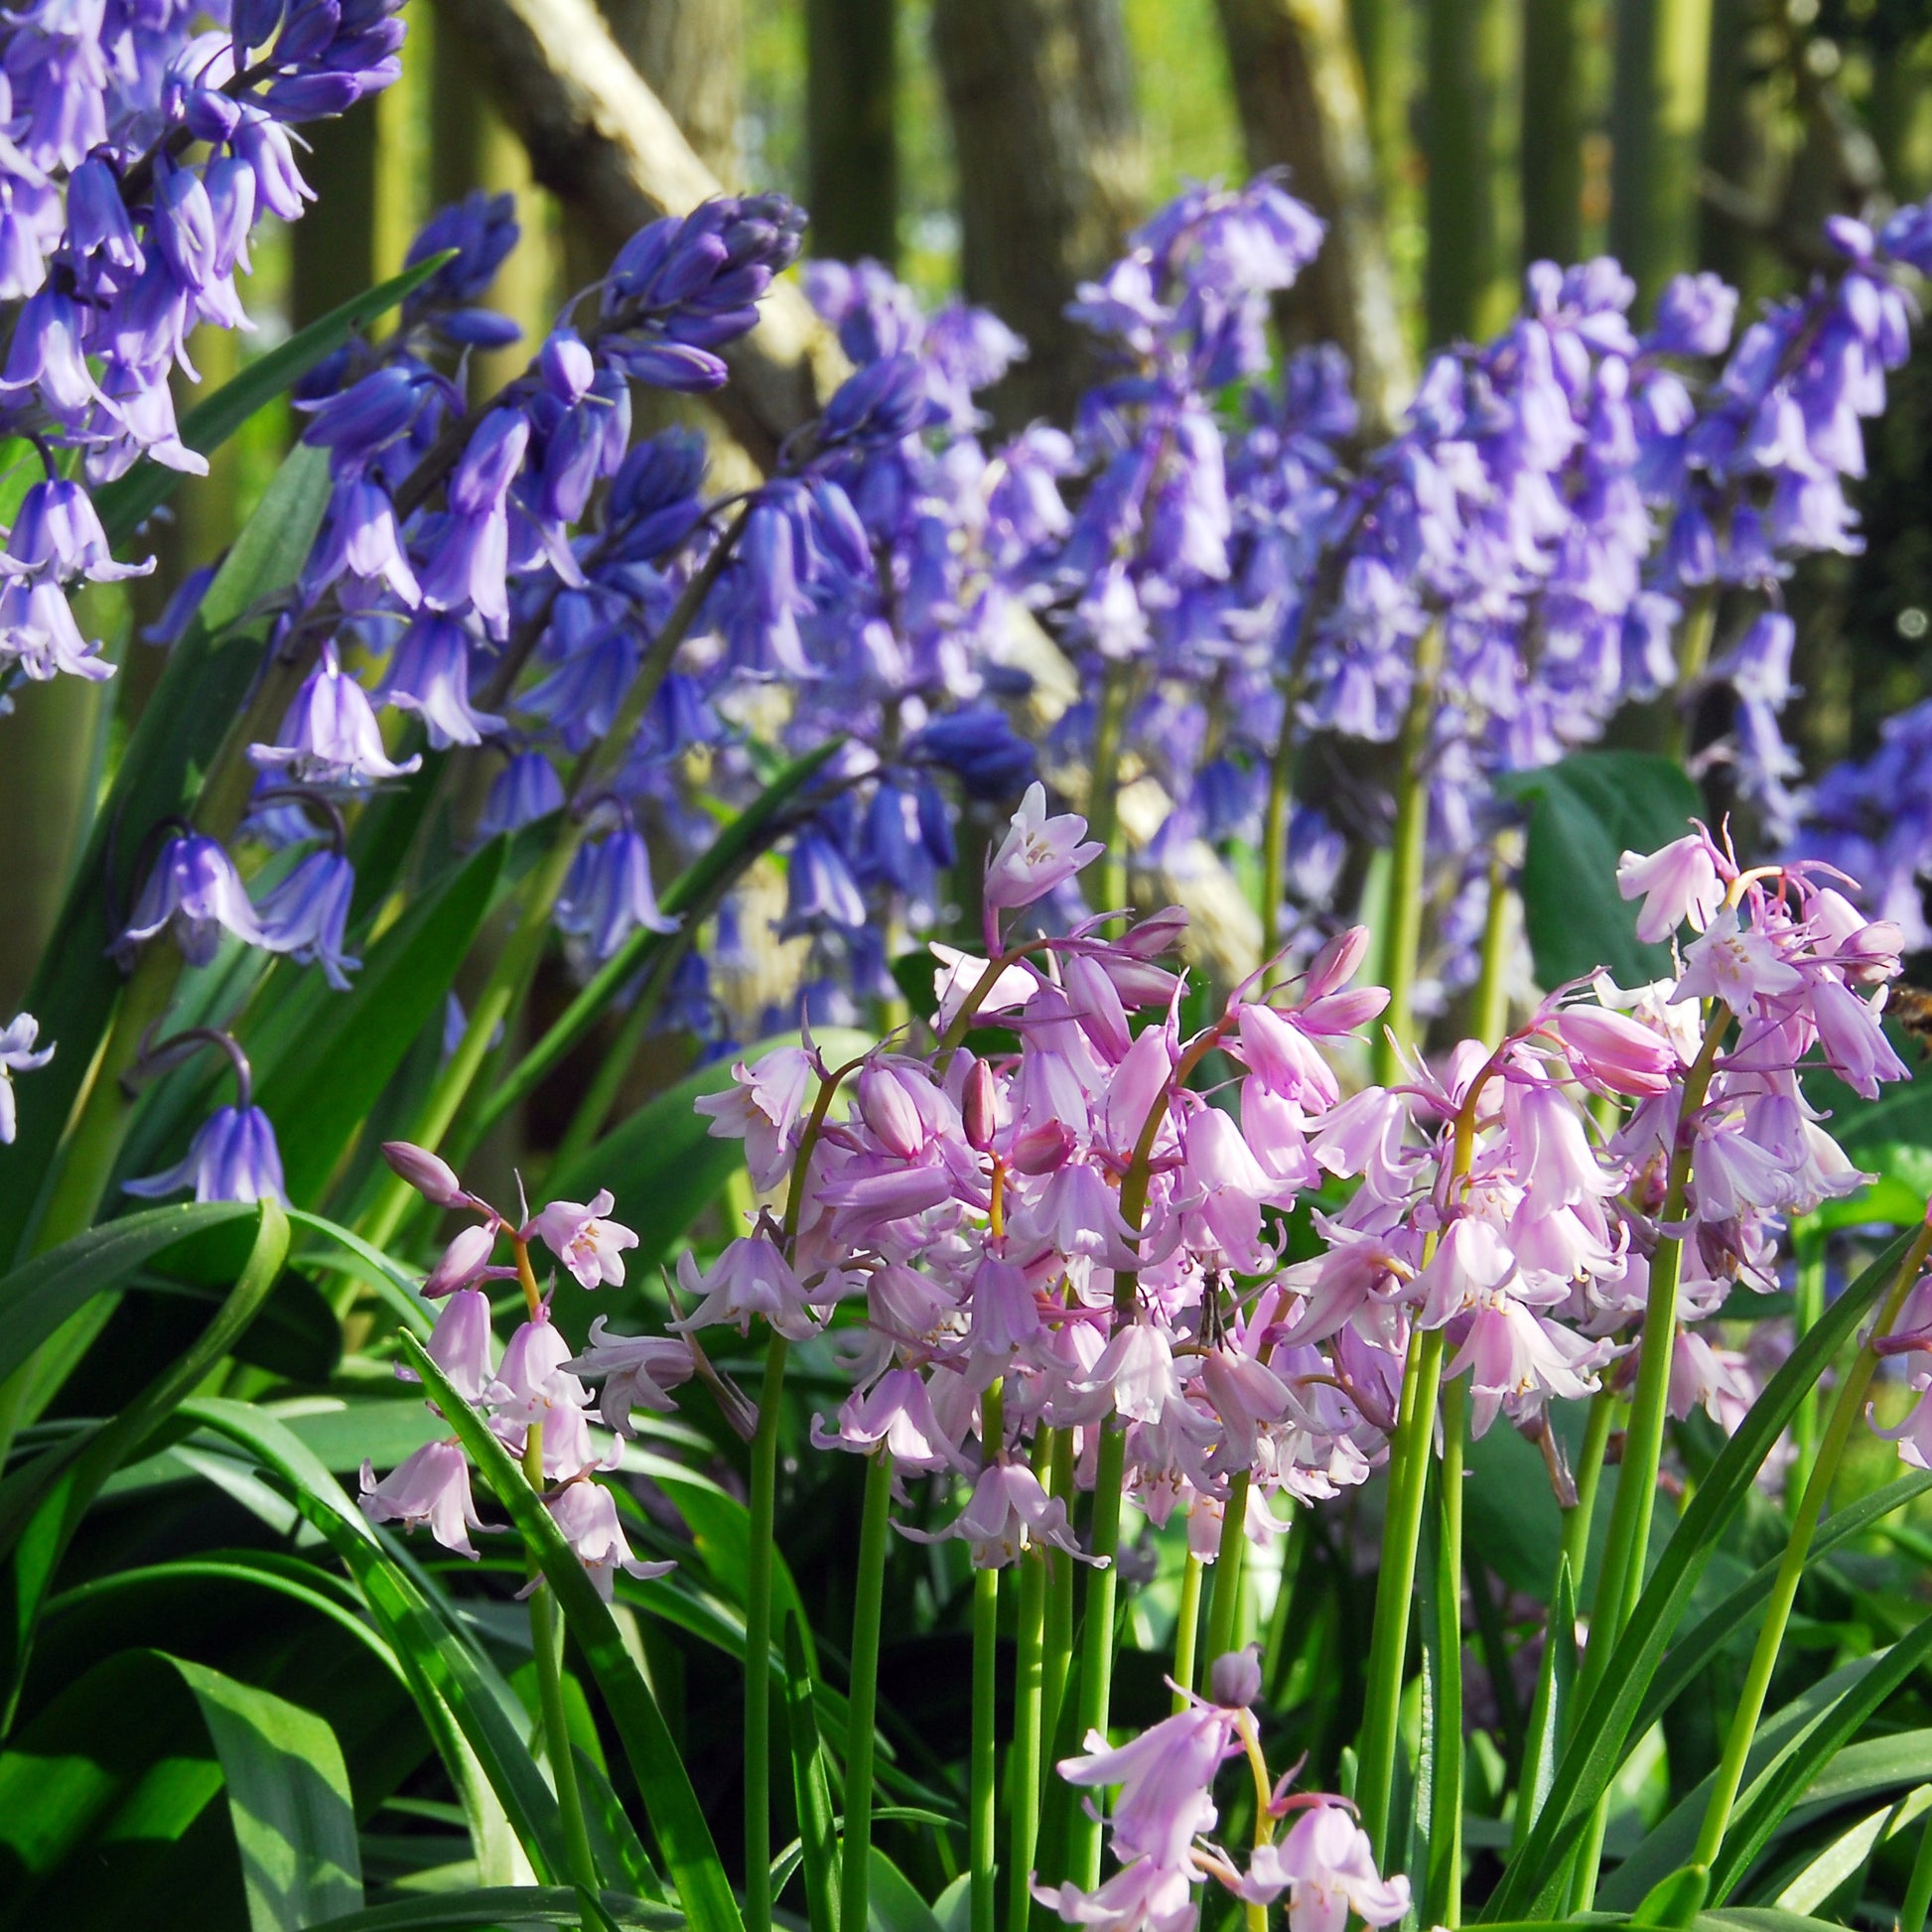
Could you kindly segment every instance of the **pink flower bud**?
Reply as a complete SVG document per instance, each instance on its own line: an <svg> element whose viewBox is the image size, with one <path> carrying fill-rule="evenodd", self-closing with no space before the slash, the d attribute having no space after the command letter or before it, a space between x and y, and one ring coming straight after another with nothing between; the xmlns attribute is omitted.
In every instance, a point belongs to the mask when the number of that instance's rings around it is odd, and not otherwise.
<svg viewBox="0 0 1932 1932"><path fill-rule="evenodd" d="M464 1205L467 1197L455 1171L438 1156L427 1150L403 1141L392 1141L381 1144L381 1155L394 1173L431 1202L447 1208Z"/></svg>
<svg viewBox="0 0 1932 1932"><path fill-rule="evenodd" d="M1356 925L1339 934L1324 945L1309 968L1306 983L1306 1000L1311 1003L1321 999L1345 986L1359 968L1367 953L1370 937L1367 926Z"/></svg>
<svg viewBox="0 0 1932 1932"><path fill-rule="evenodd" d="M924 1147L925 1137L918 1109L898 1074L874 1060L860 1071L856 1085L858 1109L868 1128L888 1151L907 1161L916 1157Z"/></svg>
<svg viewBox="0 0 1932 1932"><path fill-rule="evenodd" d="M1255 1646L1251 1645L1224 1654L1215 1660L1210 1671L1210 1695L1213 1703L1226 1709L1244 1709L1253 1705L1260 1696L1262 1685L1261 1671Z"/></svg>
<svg viewBox="0 0 1932 1932"><path fill-rule="evenodd" d="M1020 1173L1031 1175L1044 1174L1059 1169L1070 1156L1075 1144L1073 1135L1060 1123L1050 1121L1016 1138L1012 1153L1012 1165Z"/></svg>
<svg viewBox="0 0 1932 1932"><path fill-rule="evenodd" d="M962 1101L962 1113L965 1133L969 1144L976 1152L985 1153L990 1150L998 1130L998 1101L996 1084L990 1067L984 1060L975 1060L967 1076Z"/></svg>
<svg viewBox="0 0 1932 1932"><path fill-rule="evenodd" d="M1559 1041L1579 1078L1590 1085L1634 1098L1666 1091L1679 1067L1676 1049L1665 1035L1629 1017L1599 1007L1563 1008L1550 1019L1549 1030Z"/></svg>
<svg viewBox="0 0 1932 1932"><path fill-rule="evenodd" d="M474 1224L461 1230L448 1246L425 1282L422 1292L426 1299L435 1300L467 1287L481 1277L489 1263L496 1239L496 1230L488 1224Z"/></svg>

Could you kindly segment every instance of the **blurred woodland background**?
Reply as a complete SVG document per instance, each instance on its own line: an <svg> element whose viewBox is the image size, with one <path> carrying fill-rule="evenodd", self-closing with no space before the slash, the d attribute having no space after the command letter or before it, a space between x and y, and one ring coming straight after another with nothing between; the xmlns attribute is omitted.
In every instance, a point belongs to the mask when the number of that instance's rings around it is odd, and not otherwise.
<svg viewBox="0 0 1932 1932"><path fill-rule="evenodd" d="M1127 228L1182 183L1280 167L1331 225L1322 257L1278 315L1284 343L1337 340L1352 355L1368 433L1398 418L1430 345L1495 332L1518 306L1526 263L1615 253L1638 283L1641 314L1671 273L1707 266L1758 299L1803 281L1828 212L1870 214L1932 191L1932 0L413 0L403 82L313 133L317 207L290 230L269 223L245 297L258 326L244 358L396 269L431 209L477 187L515 195L525 234L491 298L533 337L643 217L725 189L782 188L810 208L815 253L885 261L928 300L961 288L1025 335L1032 352L990 400L1005 421L1066 417L1086 372L1061 310L1077 282L1107 265ZM1863 556L1828 560L1793 588L1805 703L1791 712L1808 770L1869 746L1878 723L1932 685L1932 376L1922 355L1899 374L1892 409L1871 429ZM0 726L0 810L12 838L0 883L0 1011L10 1011L57 904L89 785L158 674L162 653L136 641L162 613L139 585L100 624L125 646L115 687L69 679L31 688ZM771 305L737 373L713 485L759 462L837 377L838 350L795 290ZM287 409L265 412L177 495L156 585L217 557L258 496L293 432ZM208 385L234 372L236 337L203 330L195 355ZM472 381L493 387L526 351L478 355Z"/></svg>

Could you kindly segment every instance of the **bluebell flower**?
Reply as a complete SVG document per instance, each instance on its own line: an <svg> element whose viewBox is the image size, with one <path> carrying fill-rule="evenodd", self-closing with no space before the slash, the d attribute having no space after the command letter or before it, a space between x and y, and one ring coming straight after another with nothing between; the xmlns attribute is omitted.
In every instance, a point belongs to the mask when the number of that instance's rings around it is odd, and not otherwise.
<svg viewBox="0 0 1932 1932"><path fill-rule="evenodd" d="M183 957L194 966L211 962L224 931L254 946L264 942L254 907L226 852L217 841L197 833L180 833L164 844L112 948L125 967L139 945L170 929Z"/></svg>
<svg viewBox="0 0 1932 1932"><path fill-rule="evenodd" d="M269 950L289 954L302 963L320 963L329 985L340 991L348 989L348 976L360 963L345 953L345 929L353 895L354 871L348 860L339 852L324 849L305 856L279 885L270 890L256 904L261 944Z"/></svg>
<svg viewBox="0 0 1932 1932"><path fill-rule="evenodd" d="M270 1120L257 1106L225 1106L216 1110L197 1131L183 1160L158 1173L122 1183L126 1192L144 1198L157 1198L192 1187L197 1201L287 1201L281 1158Z"/></svg>
<svg viewBox="0 0 1932 1932"><path fill-rule="evenodd" d="M358 682L342 669L333 639L323 645L318 665L305 681L283 719L277 744L249 746L249 758L258 769L280 771L298 783L357 789L415 771L422 761L419 755L397 763L387 757L371 700Z"/></svg>
<svg viewBox="0 0 1932 1932"><path fill-rule="evenodd" d="M555 908L555 923L563 932L585 939L593 957L600 961L610 958L637 928L664 935L677 930L679 919L662 914L656 901L645 841L627 823L605 838L581 848Z"/></svg>
<svg viewBox="0 0 1932 1932"><path fill-rule="evenodd" d="M473 746L507 729L502 718L476 710L470 699L472 642L464 625L447 618L427 617L415 621L400 638L376 698L378 702L416 713L424 720L432 748L441 751L453 745Z"/></svg>
<svg viewBox="0 0 1932 1932"><path fill-rule="evenodd" d="M528 751L515 755L493 780L478 824L479 835L484 838L517 830L562 808L566 799L561 781L551 761L540 752Z"/></svg>

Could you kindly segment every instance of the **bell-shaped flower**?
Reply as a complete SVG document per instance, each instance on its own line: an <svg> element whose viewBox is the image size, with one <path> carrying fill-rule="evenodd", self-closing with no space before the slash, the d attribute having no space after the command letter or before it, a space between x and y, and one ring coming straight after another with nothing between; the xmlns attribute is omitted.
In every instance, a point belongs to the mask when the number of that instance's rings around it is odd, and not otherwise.
<svg viewBox="0 0 1932 1932"><path fill-rule="evenodd" d="M505 1347L489 1397L494 1410L493 1425L517 1427L548 1423L559 1410L580 1413L590 1405L590 1392L566 1366L571 1357L570 1347L540 1305L536 1315L518 1326Z"/></svg>
<svg viewBox="0 0 1932 1932"><path fill-rule="evenodd" d="M638 1560L630 1550L620 1521L616 1500L608 1488L587 1479L568 1481L559 1493L544 1498L554 1520L606 1601L614 1600L615 1572L620 1569L641 1582L663 1577L678 1567L672 1561L648 1562Z"/></svg>
<svg viewBox="0 0 1932 1932"><path fill-rule="evenodd" d="M676 1406L667 1391L689 1380L696 1368L690 1342L675 1336L630 1336L610 1334L606 1315L594 1318L584 1351L562 1365L575 1374L603 1384L599 1408L604 1422L622 1436L631 1436L631 1412L639 1407L656 1414L672 1414Z"/></svg>
<svg viewBox="0 0 1932 1932"><path fill-rule="evenodd" d="M1451 1377L1467 1369L1471 1374L1471 1435L1480 1439L1505 1401L1539 1407L1552 1398L1573 1399L1591 1393L1597 1385L1591 1371L1609 1345L1587 1341L1506 1294L1498 1294L1471 1311L1466 1339L1443 1372Z"/></svg>
<svg viewBox="0 0 1932 1932"><path fill-rule="evenodd" d="M378 1483L371 1464L364 1460L360 1475L360 1506L373 1523L395 1522L410 1530L427 1524L436 1543L475 1562L479 1555L470 1540L469 1530L485 1528L475 1511L468 1463L459 1442L439 1441L426 1444Z"/></svg>
<svg viewBox="0 0 1932 1932"><path fill-rule="evenodd" d="M968 1543L974 1569L999 1568L1012 1564L1028 1549L1050 1547L1084 1562L1091 1562L1073 1537L1063 1500L1046 1494L1035 1474L1024 1463L992 1462L980 1471L969 1505L944 1530L930 1533L899 1524L901 1533L920 1543L959 1539Z"/></svg>
<svg viewBox="0 0 1932 1932"><path fill-rule="evenodd" d="M580 850L554 913L559 930L583 938L598 961L610 959L637 929L665 935L678 929L679 920L661 912L654 893L647 844L634 829L626 824L604 839Z"/></svg>
<svg viewBox="0 0 1932 1932"><path fill-rule="evenodd" d="M1669 1414L1680 1422L1699 1406L1728 1435L1734 1433L1760 1392L1744 1355L1736 1350L1719 1347L1694 1329L1680 1328L1675 1338L1668 1389Z"/></svg>
<svg viewBox="0 0 1932 1932"><path fill-rule="evenodd" d="M1282 1842L1255 1848L1241 1895L1266 1905L1287 1891L1289 1932L1344 1932L1351 1912L1367 1926L1378 1928L1394 1924L1410 1911L1411 1893L1408 1878L1399 1874L1385 1879L1376 1871L1369 1838L1340 1803L1324 1802L1306 1809Z"/></svg>
<svg viewBox="0 0 1932 1932"><path fill-rule="evenodd" d="M398 763L388 759L373 705L361 685L342 668L333 639L323 645L319 664L305 681L283 720L276 745L251 745L248 756L259 768L283 770L298 783L356 788L410 774L421 765L420 755Z"/></svg>
<svg viewBox="0 0 1932 1932"><path fill-rule="evenodd" d="M1720 999L1740 1017L1762 999L1796 994L1806 987L1806 975L1788 959L1772 935L1754 924L1741 923L1736 908L1727 907L1712 915L1703 935L1684 951L1685 968L1671 997L1674 1004L1709 998Z"/></svg>
<svg viewBox="0 0 1932 1932"><path fill-rule="evenodd" d="M1441 1327L1459 1313L1492 1296L1515 1276L1517 1264L1500 1231L1487 1221L1463 1214L1452 1221L1443 1234L1434 1254L1415 1280L1424 1299L1420 1320L1427 1327Z"/></svg>
<svg viewBox="0 0 1932 1932"><path fill-rule="evenodd" d="M12 1077L15 1073L38 1070L54 1057L55 1045L37 1049L39 1023L33 1014L21 1013L0 1032L0 1145L9 1145L15 1140L17 1129L17 1103L12 1084Z"/></svg>
<svg viewBox="0 0 1932 1932"><path fill-rule="evenodd" d="M1035 1883L1034 1896L1054 1911L1067 1924L1090 1928L1092 1932L1194 1932L1200 1916L1191 1890L1198 1877L1186 1866L1168 1868L1151 1859L1140 1859L1128 1864L1089 1893L1068 1881L1054 1887Z"/></svg>
<svg viewBox="0 0 1932 1932"><path fill-rule="evenodd" d="M720 1093L699 1096L693 1104L697 1112L709 1117L711 1138L744 1140L747 1166L756 1188L770 1189L786 1172L804 1122L807 1099L812 1090L813 1066L810 1055L801 1047L782 1046L765 1053L755 1063L738 1062L731 1068L732 1085Z"/></svg>
<svg viewBox="0 0 1932 1932"><path fill-rule="evenodd" d="M881 1445L898 1469L931 1473L944 1469L965 1470L966 1461L938 1419L925 1381L911 1368L890 1369L871 1389L851 1395L839 1410L836 1429L826 1430L821 1417L813 1420L810 1439L817 1448L869 1450Z"/></svg>
<svg viewBox="0 0 1932 1932"><path fill-rule="evenodd" d="M1725 891L1717 856L1707 835L1701 829L1645 856L1626 850L1620 858L1616 878L1623 898L1643 898L1636 925L1639 939L1650 944L1670 937L1687 918L1697 930L1704 931L1724 901Z"/></svg>
<svg viewBox="0 0 1932 1932"><path fill-rule="evenodd" d="M988 960L933 941L927 947L939 965L934 977L935 1025L942 1032L949 1029L992 966ZM1022 961L1002 968L976 1012L988 1018L1022 1011L1040 989L1042 982Z"/></svg>
<svg viewBox="0 0 1932 1932"><path fill-rule="evenodd" d="M1863 1098L1876 1099L1880 1082L1906 1078L1906 1069L1883 1035L1876 1008L1828 975L1819 975L1811 981L1809 1007L1824 1056L1833 1070Z"/></svg>
<svg viewBox="0 0 1932 1932"><path fill-rule="evenodd" d="M156 1174L122 1183L126 1193L156 1199L192 1186L199 1202L222 1200L248 1202L271 1199L286 1205L287 1199L280 1156L271 1123L259 1107L220 1107L197 1130L182 1161Z"/></svg>
<svg viewBox="0 0 1932 1932"><path fill-rule="evenodd" d="M589 1204L561 1200L549 1203L533 1220L528 1231L543 1241L584 1288L593 1289L603 1285L622 1285L625 1277L621 1252L638 1245L638 1237L631 1229L607 1218L615 1200L609 1189L601 1189Z"/></svg>
<svg viewBox="0 0 1932 1932"><path fill-rule="evenodd" d="M1126 1420L1158 1425L1170 1405L1183 1400L1182 1382L1166 1331L1153 1321L1132 1321L1121 1327L1110 1339L1093 1368L1085 1393L1105 1398L1095 1415L1104 1415L1108 1406Z"/></svg>
<svg viewBox="0 0 1932 1932"><path fill-rule="evenodd" d="M113 950L125 964L137 946L170 928L183 957L192 965L207 965L213 958L224 929L247 944L264 944L258 914L220 843L199 834L187 833L169 839L156 859Z"/></svg>
<svg viewBox="0 0 1932 1932"><path fill-rule="evenodd" d="M1047 895L1103 853L1103 845L1083 839L1088 822L1077 814L1047 815L1044 788L1037 780L1030 785L1003 841L987 866L983 901L990 922L1000 910L1019 909Z"/></svg>
<svg viewBox="0 0 1932 1932"><path fill-rule="evenodd" d="M1313 1113L1324 1112L1340 1103L1339 1081L1327 1061L1294 1020L1265 1005L1247 1002L1239 1008L1238 1033L1241 1054L1253 1074L1268 1089Z"/></svg>
<svg viewBox="0 0 1932 1932"><path fill-rule="evenodd" d="M765 1320L776 1332L791 1340L804 1340L816 1331L803 1286L778 1247L763 1234L756 1234L731 1241L708 1270L701 1271L689 1250L678 1256L678 1285L685 1294L700 1298L689 1313L668 1325L675 1331L689 1335L717 1323L731 1323L745 1336L755 1316Z"/></svg>
<svg viewBox="0 0 1932 1932"><path fill-rule="evenodd" d="M377 700L422 717L432 749L442 751L454 745L473 746L507 729L502 718L476 710L470 698L471 637L461 624L441 617L423 617L410 626L398 643Z"/></svg>
<svg viewBox="0 0 1932 1932"><path fill-rule="evenodd" d="M1671 1084L1680 1065L1673 1044L1665 1035L1631 1017L1593 1004L1558 1009L1546 1026L1561 1045L1576 1077L1594 1091L1636 1098L1664 1092Z"/></svg>
<svg viewBox="0 0 1932 1932"><path fill-rule="evenodd" d="M1098 1730L1087 1733L1084 1755L1059 1760L1058 1774L1074 1785L1120 1787L1110 1815L1113 1849L1123 1861L1145 1858L1166 1868L1185 1866L1194 1838L1211 1829L1217 1816L1211 1793L1219 1765L1237 1749L1237 1711L1196 1701L1119 1747L1111 1746Z"/></svg>
<svg viewBox="0 0 1932 1932"><path fill-rule="evenodd" d="M302 963L319 963L329 984L340 992L348 989L348 976L360 963L345 952L345 931L355 885L353 866L344 854L324 849L309 854L255 906L264 948L290 955Z"/></svg>
<svg viewBox="0 0 1932 1932"><path fill-rule="evenodd" d="M1625 1180L1621 1173L1597 1159L1576 1106L1558 1086L1540 1083L1518 1091L1513 1112L1514 1139L1519 1150L1518 1169L1525 1180L1524 1203L1534 1215L1619 1192Z"/></svg>
<svg viewBox="0 0 1932 1932"><path fill-rule="evenodd" d="M1118 1198L1097 1169L1085 1162L1068 1161L1048 1174L1035 1199L1013 1219L1015 1236L1048 1247L1061 1257L1082 1259L1110 1269L1128 1269L1136 1265L1136 1230L1130 1229L1119 1211Z"/></svg>
<svg viewBox="0 0 1932 1932"><path fill-rule="evenodd" d="M424 1349L468 1403L481 1403L494 1384L493 1341L488 1297L479 1289L462 1289L449 1295ZM398 1370L403 1379L416 1380L414 1374Z"/></svg>

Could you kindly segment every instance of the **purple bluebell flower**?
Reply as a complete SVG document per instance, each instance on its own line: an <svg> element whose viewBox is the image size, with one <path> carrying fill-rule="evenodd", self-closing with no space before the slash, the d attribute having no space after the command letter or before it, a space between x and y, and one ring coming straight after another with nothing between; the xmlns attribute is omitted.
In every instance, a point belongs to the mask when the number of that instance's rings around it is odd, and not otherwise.
<svg viewBox="0 0 1932 1932"><path fill-rule="evenodd" d="M555 922L561 931L585 939L592 956L600 962L613 956L636 929L665 935L678 929L679 921L660 912L652 882L648 850L640 834L627 822L608 836L580 849L555 909Z"/></svg>
<svg viewBox="0 0 1932 1932"><path fill-rule="evenodd" d="M319 664L302 686L284 719L276 745L250 745L249 757L258 769L280 771L298 783L356 788L409 774L420 766L420 755L398 763L388 759L372 704L360 684L342 669L334 639L324 643Z"/></svg>
<svg viewBox="0 0 1932 1932"><path fill-rule="evenodd" d="M263 946L271 951L290 954L300 962L319 963L329 984L340 991L348 989L348 976L360 963L345 953L345 929L354 891L354 869L344 854L326 848L309 854L255 904Z"/></svg>
<svg viewBox="0 0 1932 1932"><path fill-rule="evenodd" d="M264 943L256 911L229 857L218 842L199 833L183 832L168 839L159 852L112 951L126 967L138 946L169 929L184 958L194 966L211 962L224 931L252 946Z"/></svg>
<svg viewBox="0 0 1932 1932"><path fill-rule="evenodd" d="M375 700L416 713L424 720L432 748L441 751L453 745L473 746L507 729L502 718L476 710L470 699L471 638L461 623L445 618L419 618L402 635Z"/></svg>
<svg viewBox="0 0 1932 1932"><path fill-rule="evenodd" d="M552 762L539 752L527 751L515 755L493 780L479 821L479 836L485 837L515 831L562 808L565 802L564 788Z"/></svg>
<svg viewBox="0 0 1932 1932"><path fill-rule="evenodd" d="M10 1145L17 1136L17 1102L11 1078L18 1073L35 1071L44 1066L53 1058L56 1049L53 1043L44 1048L38 1046L39 1023L33 1014L21 1013L0 1030L0 1145Z"/></svg>
<svg viewBox="0 0 1932 1932"><path fill-rule="evenodd" d="M260 1108L247 1105L219 1107L197 1131L184 1158L174 1166L152 1175L122 1183L126 1192L143 1198L157 1198L192 1187L197 1201L287 1201L282 1165L272 1125Z"/></svg>

